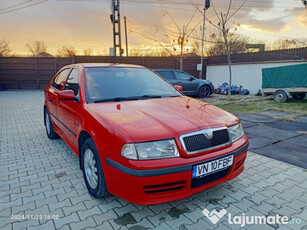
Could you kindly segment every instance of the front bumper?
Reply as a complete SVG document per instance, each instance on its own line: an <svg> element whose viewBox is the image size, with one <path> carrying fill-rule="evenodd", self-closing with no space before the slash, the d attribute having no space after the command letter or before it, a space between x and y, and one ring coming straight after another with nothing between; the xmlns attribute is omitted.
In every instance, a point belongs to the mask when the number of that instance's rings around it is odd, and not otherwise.
<svg viewBox="0 0 307 230"><path fill-rule="evenodd" d="M248 149L248 140L246 135L239 140L232 144L232 146L225 149L214 152L214 155L206 154L198 156L193 159L190 158L186 164L176 166L151 169L134 169L120 164L108 158L105 158L106 176L107 184L109 192L133 203L144 205L163 203L185 198L193 194L223 182L234 179L237 176L244 170L244 163ZM195 179L192 179L192 169L193 165L202 163L227 156L232 154L234 155L233 164L229 169L206 176L202 180L204 181L197 181L195 187Z"/></svg>

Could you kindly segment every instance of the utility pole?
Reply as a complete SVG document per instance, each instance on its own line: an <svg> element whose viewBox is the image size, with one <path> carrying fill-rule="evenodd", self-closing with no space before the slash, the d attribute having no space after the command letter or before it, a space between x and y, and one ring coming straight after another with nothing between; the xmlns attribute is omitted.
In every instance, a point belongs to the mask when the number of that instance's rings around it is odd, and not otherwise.
<svg viewBox="0 0 307 230"><path fill-rule="evenodd" d="M118 55L117 54L117 49L121 58L122 56L122 51L121 40L121 36L120 17L120 0L112 0L112 13L110 16L111 21L113 25L113 42L114 56Z"/></svg>
<svg viewBox="0 0 307 230"><path fill-rule="evenodd" d="M127 25L126 16L124 16L124 20L125 32L125 36L126 50L126 57L128 57L128 44L127 29Z"/></svg>
<svg viewBox="0 0 307 230"><path fill-rule="evenodd" d="M206 12L206 11L210 6L210 0L205 0L204 13L203 24L202 39L202 43L201 58L201 67L200 76L202 79L203 73L203 63L204 51L204 47L205 31L205 22L206 16L205 18Z"/></svg>

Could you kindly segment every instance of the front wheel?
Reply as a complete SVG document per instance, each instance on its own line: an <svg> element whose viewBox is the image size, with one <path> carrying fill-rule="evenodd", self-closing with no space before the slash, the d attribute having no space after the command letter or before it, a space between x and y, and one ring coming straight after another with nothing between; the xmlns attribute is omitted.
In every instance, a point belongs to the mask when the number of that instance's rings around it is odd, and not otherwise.
<svg viewBox="0 0 307 230"><path fill-rule="evenodd" d="M205 98L209 96L210 96L211 91L210 90L209 86L203 85L205 86L202 86L199 90L198 97L201 98Z"/></svg>
<svg viewBox="0 0 307 230"><path fill-rule="evenodd" d="M49 113L47 109L45 109L44 112L45 119L45 123L46 133L49 139L55 139L59 138L58 134L54 131L54 127L50 118L50 117Z"/></svg>
<svg viewBox="0 0 307 230"><path fill-rule="evenodd" d="M87 188L90 194L95 198L101 198L107 195L109 193L108 192L104 175L103 170L98 152L98 151L94 142L93 139L90 138L86 140L82 146L82 155L80 155L81 159L82 169L85 182Z"/></svg>
<svg viewBox="0 0 307 230"><path fill-rule="evenodd" d="M275 101L277 102L281 102L283 103L287 101L288 100L288 96L286 92L282 90L278 90L274 92L273 96Z"/></svg>

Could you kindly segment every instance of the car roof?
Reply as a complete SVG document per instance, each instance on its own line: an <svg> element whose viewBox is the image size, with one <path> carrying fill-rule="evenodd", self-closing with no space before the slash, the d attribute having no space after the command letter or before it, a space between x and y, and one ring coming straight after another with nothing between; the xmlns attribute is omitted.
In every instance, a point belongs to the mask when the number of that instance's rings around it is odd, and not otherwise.
<svg viewBox="0 0 307 230"><path fill-rule="evenodd" d="M77 66L86 68L95 67L118 67L125 68L123 67L129 68L127 67L132 68L146 68L146 67L138 65L128 64L109 63L75 63L77 64L72 64L67 66L70 67Z"/></svg>

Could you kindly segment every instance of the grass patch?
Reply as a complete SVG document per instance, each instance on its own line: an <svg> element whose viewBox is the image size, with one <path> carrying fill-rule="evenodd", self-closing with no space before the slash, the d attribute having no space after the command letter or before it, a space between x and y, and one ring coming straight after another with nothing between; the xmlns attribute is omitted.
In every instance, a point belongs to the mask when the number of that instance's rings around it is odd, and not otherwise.
<svg viewBox="0 0 307 230"><path fill-rule="evenodd" d="M247 113L251 113L269 110L274 110L292 113L292 114L303 115L307 115L307 100L295 100L291 99L285 103L279 103L270 98L270 99L265 98L260 100L247 101L241 101L243 100L237 101L231 100L227 103L225 103L225 98L223 98L222 103L216 102L215 105L229 112L234 114Z"/></svg>
<svg viewBox="0 0 307 230"><path fill-rule="evenodd" d="M236 114L245 113L256 112L261 111L266 109L263 109L263 106L259 105L244 105L244 106L236 104L232 103L234 104L215 104L215 106L219 107L231 113Z"/></svg>

